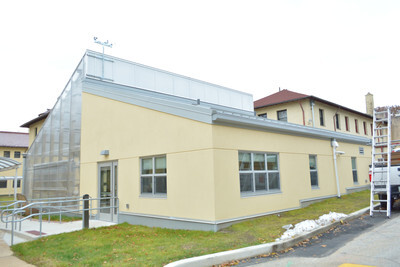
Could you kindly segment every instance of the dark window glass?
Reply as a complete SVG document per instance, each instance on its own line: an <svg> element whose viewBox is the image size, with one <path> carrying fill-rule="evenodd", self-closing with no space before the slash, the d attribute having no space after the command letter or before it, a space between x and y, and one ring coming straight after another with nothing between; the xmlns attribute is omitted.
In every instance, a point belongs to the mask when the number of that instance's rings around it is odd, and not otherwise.
<svg viewBox="0 0 400 267"><path fill-rule="evenodd" d="M287 122L287 110L280 110L282 111L277 111L277 118L278 120Z"/></svg>

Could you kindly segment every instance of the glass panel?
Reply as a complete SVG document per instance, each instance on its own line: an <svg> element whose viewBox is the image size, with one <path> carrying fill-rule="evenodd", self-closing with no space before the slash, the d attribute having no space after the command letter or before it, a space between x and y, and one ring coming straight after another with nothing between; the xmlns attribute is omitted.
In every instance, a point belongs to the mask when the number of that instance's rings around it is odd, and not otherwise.
<svg viewBox="0 0 400 267"><path fill-rule="evenodd" d="M315 170L317 169L316 162L316 156L311 156L310 154L309 159L309 164L310 170Z"/></svg>
<svg viewBox="0 0 400 267"><path fill-rule="evenodd" d="M155 193L167 193L167 187L166 180L166 176L157 176L159 177L155 177Z"/></svg>
<svg viewBox="0 0 400 267"><path fill-rule="evenodd" d="M116 164L114 167L114 193L113 197L115 197L114 201L114 205L116 208L114 210L114 214L117 214L118 207L117 209L118 202L116 198L117 196L118 198L118 167Z"/></svg>
<svg viewBox="0 0 400 267"><path fill-rule="evenodd" d="M159 158L155 158L155 173L164 173L168 172L166 170L166 157L157 157Z"/></svg>
<svg viewBox="0 0 400 267"><path fill-rule="evenodd" d="M280 189L279 174L280 173L270 173L268 174L269 190L277 189Z"/></svg>
<svg viewBox="0 0 400 267"><path fill-rule="evenodd" d="M103 198L111 197L111 168L109 167L101 167L100 170L100 197ZM110 205L110 199L101 199L100 202L100 207L109 207ZM109 208L99 210L103 213L108 213L110 212Z"/></svg>
<svg viewBox="0 0 400 267"><path fill-rule="evenodd" d="M255 181L256 191L259 190L267 190L266 183L266 173L256 173L255 176Z"/></svg>
<svg viewBox="0 0 400 267"><path fill-rule="evenodd" d="M283 111L279 111L277 112L278 118L278 120L283 121L287 121L287 110L281 110Z"/></svg>
<svg viewBox="0 0 400 267"><path fill-rule="evenodd" d="M240 191L243 192L252 192L253 190L253 183L252 174L240 174Z"/></svg>
<svg viewBox="0 0 400 267"><path fill-rule="evenodd" d="M153 189L152 191L152 177L141 177L141 193L152 193Z"/></svg>
<svg viewBox="0 0 400 267"><path fill-rule="evenodd" d="M276 154L268 154L267 157L267 164L268 170L278 170L278 155Z"/></svg>
<svg viewBox="0 0 400 267"><path fill-rule="evenodd" d="M7 188L7 180L2 180L4 181L0 181L0 188Z"/></svg>
<svg viewBox="0 0 400 267"><path fill-rule="evenodd" d="M84 73L82 61L73 75L74 81L70 80L48 116L27 153L26 163L24 167L26 168L26 176L22 185L24 188L24 193L28 199L33 198L79 196L80 172L80 142L81 120L81 105L82 87L81 78Z"/></svg>
<svg viewBox="0 0 400 267"><path fill-rule="evenodd" d="M318 175L317 171L312 171L310 172L311 180L311 185L314 186L318 186Z"/></svg>
<svg viewBox="0 0 400 267"><path fill-rule="evenodd" d="M250 153L243 153L239 152L239 170L251 170L251 158Z"/></svg>
<svg viewBox="0 0 400 267"><path fill-rule="evenodd" d="M353 170L353 182L358 182L357 170Z"/></svg>
<svg viewBox="0 0 400 267"><path fill-rule="evenodd" d="M253 158L254 164L254 170L265 170L265 155L263 154L254 154L254 160Z"/></svg>
<svg viewBox="0 0 400 267"><path fill-rule="evenodd" d="M152 158L148 158L146 159L142 159L142 174L152 174L153 172L153 160Z"/></svg>
<svg viewBox="0 0 400 267"><path fill-rule="evenodd" d="M351 159L352 163L352 169L355 170L356 168L356 158L352 157Z"/></svg>

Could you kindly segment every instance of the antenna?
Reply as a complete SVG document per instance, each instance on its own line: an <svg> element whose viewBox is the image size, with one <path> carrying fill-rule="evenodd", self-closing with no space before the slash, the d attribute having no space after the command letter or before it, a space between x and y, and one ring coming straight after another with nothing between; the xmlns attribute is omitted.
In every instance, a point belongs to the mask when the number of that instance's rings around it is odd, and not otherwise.
<svg viewBox="0 0 400 267"><path fill-rule="evenodd" d="M94 37L94 42L102 46L102 76L101 78L103 81L104 77L104 47L106 46L112 48L113 43L109 43L108 39L106 42L100 42L102 41L98 40L98 37Z"/></svg>

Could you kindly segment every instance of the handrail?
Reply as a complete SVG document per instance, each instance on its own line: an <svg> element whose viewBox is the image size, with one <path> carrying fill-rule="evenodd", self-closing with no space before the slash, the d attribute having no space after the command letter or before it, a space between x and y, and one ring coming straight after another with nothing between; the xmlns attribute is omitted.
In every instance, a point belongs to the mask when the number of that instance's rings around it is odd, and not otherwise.
<svg viewBox="0 0 400 267"><path fill-rule="evenodd" d="M0 217L1 222L5 223L7 228L8 222L12 223L11 232L12 232L11 239L11 243L13 246L14 229L17 225L18 221L20 223L19 227L21 232L21 226L22 222L35 216L39 216L39 221L40 225L39 236L42 237L42 217L48 215L50 221L50 215L56 214L60 215L60 224L61 222L61 215L67 213L82 212L82 218L85 210L91 212L97 210L112 209L111 218L113 221L114 211L117 211L117 221L118 223L119 205L119 199L116 197L104 197L102 198L93 198L85 199L79 198L64 200L45 201L37 202L33 202L21 207L16 207L17 203L25 203L28 201L18 201L6 206L10 207L14 205L14 208L9 208L1 210ZM113 201L109 201L110 205L105 207L100 207L100 205L94 209L91 202L96 201L100 201L102 200L115 200ZM32 211L29 215L22 217L17 217L24 213L28 209L35 209L40 212L32 213ZM89 201L90 204L88 209L83 208L83 201ZM79 202L77 204L61 205L64 203L70 202L73 201ZM61 204L59 206L50 205L48 204ZM93 216L92 213L89 217ZM53 210L59 210L57 211L51 211Z"/></svg>

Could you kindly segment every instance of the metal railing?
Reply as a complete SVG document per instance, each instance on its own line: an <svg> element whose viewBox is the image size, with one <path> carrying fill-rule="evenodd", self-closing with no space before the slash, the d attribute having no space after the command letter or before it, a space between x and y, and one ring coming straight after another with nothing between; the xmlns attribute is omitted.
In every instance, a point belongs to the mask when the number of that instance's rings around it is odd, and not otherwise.
<svg viewBox="0 0 400 267"><path fill-rule="evenodd" d="M88 222L90 218L94 218L107 210L112 222L115 216L117 224L118 223L119 213L119 199L116 197L90 198L81 198L73 197L69 198L37 199L26 201L22 200L13 202L5 205L0 206L1 214L1 222L5 223L7 228L9 223L11 223L11 246L14 242L14 232L17 228L19 222L19 231L21 231L23 221L27 220L31 220L35 217L38 217L39 223L39 237L42 237L42 229L43 217L48 216L48 221L50 221L51 215L58 215L60 219L60 224L62 221L62 215L71 216L71 215L82 216L82 228L88 228ZM96 205L94 207L93 202L94 200ZM6 203L11 201L2 201Z"/></svg>

